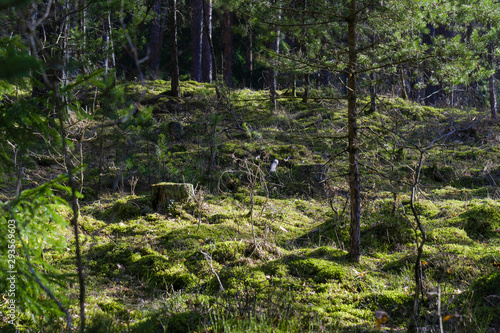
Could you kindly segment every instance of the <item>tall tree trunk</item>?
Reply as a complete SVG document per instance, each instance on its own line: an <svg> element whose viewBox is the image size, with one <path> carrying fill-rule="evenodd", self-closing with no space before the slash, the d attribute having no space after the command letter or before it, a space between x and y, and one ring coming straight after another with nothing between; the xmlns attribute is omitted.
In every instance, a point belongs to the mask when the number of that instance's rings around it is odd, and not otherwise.
<svg viewBox="0 0 500 333"><path fill-rule="evenodd" d="M234 13L226 10L223 17L224 33L223 39L224 41L224 81L230 89L233 85L233 69L232 71L233 63L233 34L232 30Z"/></svg>
<svg viewBox="0 0 500 333"><path fill-rule="evenodd" d="M348 66L347 70L348 80L348 89L347 93L348 105L348 134L349 166L350 207L351 208L350 217L350 247L349 254L353 261L359 262L360 252L360 204L361 200L360 191L360 185L358 161L358 142L357 111L356 104L357 100L356 91L357 67L356 33L357 19L357 11L356 0L351 0L349 7L349 16L347 20L348 26Z"/></svg>
<svg viewBox="0 0 500 333"><path fill-rule="evenodd" d="M215 63L215 59L213 57L214 52L212 48L212 0L202 0L203 4L203 30L202 53L202 81L205 82L211 83L213 79L214 72L213 67Z"/></svg>
<svg viewBox="0 0 500 333"><path fill-rule="evenodd" d="M303 100L302 98L303 103L308 103L309 93L310 77L310 73L305 73L304 76L304 91ZM301 40L300 44L300 48L301 54L304 58L304 61L307 61L307 55L306 57L307 51L307 47L306 42L303 41L305 40ZM303 0L303 5L302 3L303 8L302 19L302 23L305 28L305 26L306 20L305 22L307 6L307 0ZM307 29L304 28L302 31L303 37L307 42Z"/></svg>
<svg viewBox="0 0 500 333"><path fill-rule="evenodd" d="M490 105L491 115L491 119L496 119L497 117L496 109L497 107L496 97L495 84L495 76L491 75L489 79L489 93Z"/></svg>
<svg viewBox="0 0 500 333"><path fill-rule="evenodd" d="M110 23L109 16L109 11L108 14L103 23L103 38L105 53L105 60L104 64L105 74L107 76L109 69L109 65L110 59L109 61L110 55L110 39L111 41L110 35L111 31L110 30L109 21Z"/></svg>
<svg viewBox="0 0 500 333"><path fill-rule="evenodd" d="M152 24L150 52L150 61L149 66L153 77L157 78L160 63L163 34L161 20L163 11L162 10L162 0L155 0L153 7L154 14L154 18Z"/></svg>
<svg viewBox="0 0 500 333"><path fill-rule="evenodd" d="M64 86L68 84L69 75L68 71L70 55L69 36L71 28L71 20L70 22L71 16L69 15L65 15L64 18L63 32L64 36L63 45L63 50L62 48L63 56L62 76L61 79ZM68 0L65 0L63 9L66 13L71 11L70 5Z"/></svg>
<svg viewBox="0 0 500 333"><path fill-rule="evenodd" d="M265 78L266 80L266 86L269 87L270 93L270 99L273 106L274 111L277 107L277 84L275 66L277 63L277 61L271 61L271 68L267 69L267 74ZM276 55L279 54L280 34L281 32L278 24L276 27L275 34L276 38L270 42L270 50L274 52ZM277 16L277 21L280 21L281 17L281 9L278 9ZM274 0L273 3L277 3Z"/></svg>
<svg viewBox="0 0 500 333"><path fill-rule="evenodd" d="M376 75L373 71L371 74L370 72L370 87L369 85L370 93L370 112L374 113L377 109L377 101L376 103L377 91L375 82L376 80Z"/></svg>
<svg viewBox="0 0 500 333"><path fill-rule="evenodd" d="M489 43L491 44L488 47L488 61L490 65L491 69L495 71L489 78L489 95L490 105L491 119L496 119L497 117L496 109L497 107L495 84L495 75L496 71L495 62L495 48L493 43ZM491 30L491 24L488 24L488 30Z"/></svg>
<svg viewBox="0 0 500 333"><path fill-rule="evenodd" d="M202 82L202 52L203 30L203 0L191 0L191 10L192 14L191 19L191 43L192 55L191 78L198 82Z"/></svg>
<svg viewBox="0 0 500 333"><path fill-rule="evenodd" d="M228 87L232 88L233 84L232 72L233 52L233 35L232 30L233 18L234 14L228 10L224 12L223 19L223 26L224 31L223 35L224 49L224 81Z"/></svg>
<svg viewBox="0 0 500 333"><path fill-rule="evenodd" d="M246 68L249 73L250 78L252 78L253 74L253 34L251 26L248 26L248 32L246 40L246 44L247 48L246 53ZM251 87L251 80L249 86Z"/></svg>
<svg viewBox="0 0 500 333"><path fill-rule="evenodd" d="M178 56L178 49L177 26L177 0L170 0L170 4L169 8L170 12L170 36L171 58L172 65L171 72L171 95L176 97L180 97L179 67Z"/></svg>
<svg viewBox="0 0 500 333"><path fill-rule="evenodd" d="M308 103L309 94L310 80L310 73L306 73L305 75L304 73L304 91L303 100L302 98L303 103Z"/></svg>

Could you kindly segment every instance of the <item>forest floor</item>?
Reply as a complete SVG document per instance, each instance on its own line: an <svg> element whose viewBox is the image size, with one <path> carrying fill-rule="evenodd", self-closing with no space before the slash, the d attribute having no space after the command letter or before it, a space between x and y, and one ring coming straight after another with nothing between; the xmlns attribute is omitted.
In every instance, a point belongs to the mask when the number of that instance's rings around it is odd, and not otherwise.
<svg viewBox="0 0 500 333"><path fill-rule="evenodd" d="M101 190L97 199L98 180L95 161L89 161L87 197L82 200L80 221L87 288L88 332L377 332L375 311L382 310L390 316L380 329L387 332L403 332L414 310L416 237L421 237L410 209L411 188L421 151L433 144L426 152L415 206L427 237L423 250L423 286L419 310L419 332L440 332L440 321L444 332L500 332L500 233L495 231L500 228L500 127L476 110L426 107L397 98L379 97L377 111L368 110L369 100L360 100L360 168L362 175L361 262L349 261L349 215L347 175L346 110L344 102L329 100L318 90L307 103L283 90L277 109L272 111L265 92L245 90L223 93L223 99L215 100L212 86L183 82L184 98L174 99L161 92L168 89L168 82L154 81L145 84L130 85L123 89L150 114L149 125L132 130L153 133L154 139L137 139L132 169L152 163L150 170L128 174L140 177L136 191L132 176L118 183L118 192ZM171 202L156 210L146 183L161 181L187 182L195 184L195 195L187 201ZM64 232L72 250L46 257L62 272L75 273L74 239L69 227ZM71 312L78 314L78 286L76 278L69 288ZM279 159L277 172L268 172L273 159ZM158 153L145 153L152 142ZM63 207L60 212L69 219L71 212ZM182 124L177 134L170 123ZM96 156L97 144L86 152ZM117 179L117 174L109 176L108 185ZM158 139L157 133L164 133L165 140ZM439 142L432 141L452 132Z"/></svg>

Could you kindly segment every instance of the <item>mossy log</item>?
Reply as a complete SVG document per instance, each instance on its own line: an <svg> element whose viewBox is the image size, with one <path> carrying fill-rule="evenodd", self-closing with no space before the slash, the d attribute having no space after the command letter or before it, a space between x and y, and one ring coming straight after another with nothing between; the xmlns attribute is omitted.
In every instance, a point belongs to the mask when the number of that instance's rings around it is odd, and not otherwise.
<svg viewBox="0 0 500 333"><path fill-rule="evenodd" d="M193 184L187 183L172 183L165 182L152 185L151 189L152 207L156 210L162 210L166 207L172 202L181 202L189 200L194 196L194 188Z"/></svg>

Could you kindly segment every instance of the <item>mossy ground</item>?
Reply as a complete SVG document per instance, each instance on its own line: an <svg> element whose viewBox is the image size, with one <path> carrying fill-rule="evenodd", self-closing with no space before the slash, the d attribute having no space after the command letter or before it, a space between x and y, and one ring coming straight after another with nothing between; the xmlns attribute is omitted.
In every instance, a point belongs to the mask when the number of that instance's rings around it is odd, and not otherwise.
<svg viewBox="0 0 500 333"><path fill-rule="evenodd" d="M175 100L167 96L168 82L156 81L122 87L129 97L139 99L153 115L138 132L142 139L135 143L135 160L126 160L141 178L136 195L115 194L101 195L98 201L91 194L81 204L80 226L87 278L87 298L88 332L375 332L374 312L379 309L388 312L391 320L384 326L386 331L404 331L413 310L415 249L415 222L410 212L410 187L419 151L408 145L447 133L447 122L454 119L459 127L472 113L421 106L399 99L380 97L379 109L373 113L361 113L361 170L363 187L360 264L349 261L349 209L347 200L346 115L344 102L326 102L316 98L306 105L296 98L280 99L278 108L272 111L265 92L246 90L227 92L222 102L214 99L215 86L183 82L184 96ZM498 305L487 290L498 297L498 267L500 260L500 221L498 145L499 128L484 121L484 131L458 134L426 155L416 207L428 238L423 252L424 288L421 310L421 326L432 332L438 323L436 291L441 290L442 315L454 314L445 324L445 330L467 332L499 328ZM193 182L196 186L196 198L189 202L173 204L163 213L155 211L145 184L148 178L152 181ZM296 165L329 164L327 183L301 179L293 170ZM173 120L181 122L186 132L183 140L159 142L156 134L166 130L164 125ZM74 274L74 244L71 250L50 258L63 272ZM88 167L89 192L98 190L96 168ZM267 169L274 159L281 160L277 172L270 174ZM103 184L117 178L117 173L98 179ZM76 295L70 311L78 313ZM77 293L75 282L69 289L73 296ZM159 147L167 155L158 155Z"/></svg>

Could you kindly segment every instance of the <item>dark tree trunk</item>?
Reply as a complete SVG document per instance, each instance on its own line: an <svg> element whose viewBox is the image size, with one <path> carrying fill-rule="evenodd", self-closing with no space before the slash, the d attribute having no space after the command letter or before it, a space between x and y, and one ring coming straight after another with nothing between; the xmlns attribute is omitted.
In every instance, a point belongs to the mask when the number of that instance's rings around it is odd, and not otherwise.
<svg viewBox="0 0 500 333"><path fill-rule="evenodd" d="M223 31L224 54L224 81L228 87L232 88L233 84L232 72L233 52L233 32L232 34L233 16L234 16L233 12L226 11L223 16L223 27L224 33Z"/></svg>
<svg viewBox="0 0 500 333"><path fill-rule="evenodd" d="M211 44L212 36L212 4L211 0L203 0L203 30L202 53L202 81L205 82L211 83L213 79L213 66L214 59L212 59L213 52Z"/></svg>
<svg viewBox="0 0 500 333"><path fill-rule="evenodd" d="M191 20L191 41L192 55L191 78L196 81L201 83L202 79L202 52L203 30L203 0L191 0L191 11L192 15Z"/></svg>
<svg viewBox="0 0 500 333"><path fill-rule="evenodd" d="M361 199L360 192L360 185L358 161L358 139L357 114L356 103L357 99L356 92L357 66L356 34L357 16L356 0L351 0L349 7L349 16L347 20L348 26L348 66L347 70L348 80L348 89L347 93L348 105L348 129L349 171L350 203L351 212L350 213L350 247L349 254L353 261L359 262L360 254L360 203Z"/></svg>
<svg viewBox="0 0 500 333"><path fill-rule="evenodd" d="M495 65L495 47L493 43L489 43L491 44L488 47L488 61L490 66L492 70L495 70L494 74L492 74L489 78L489 97L490 105L491 119L496 119L497 117L496 109L497 107L495 84L495 74L496 70ZM488 30L491 30L491 24L488 24Z"/></svg>
<svg viewBox="0 0 500 333"><path fill-rule="evenodd" d="M490 102L491 118L496 120L497 116L496 110L497 106L496 98L495 83L495 76L491 75L489 79L489 96Z"/></svg>
<svg viewBox="0 0 500 333"><path fill-rule="evenodd" d="M376 75L375 73L371 73L370 76L370 112L375 112L377 108L376 98L377 96L377 91L375 82L376 80Z"/></svg>
<svg viewBox="0 0 500 333"><path fill-rule="evenodd" d="M246 57L246 68L249 73L250 77L252 77L253 71L253 49L252 51L253 45L253 35L252 28L248 26L248 32L246 46L247 44Z"/></svg>
<svg viewBox="0 0 500 333"><path fill-rule="evenodd" d="M308 73L307 72L304 76L304 95L302 100L304 103L308 103L310 83L310 74Z"/></svg>
<svg viewBox="0 0 500 333"><path fill-rule="evenodd" d="M178 56L178 49L177 26L177 0L169 0L170 2L169 11L170 9L170 37L171 59L172 66L171 71L171 95L176 97L180 97L179 67Z"/></svg>
<svg viewBox="0 0 500 333"><path fill-rule="evenodd" d="M152 26L152 30L150 57L150 61L149 66L153 77L156 77L158 73L160 63L162 43L163 29L161 22L162 20L162 0L155 0L153 7L154 13L154 17Z"/></svg>

